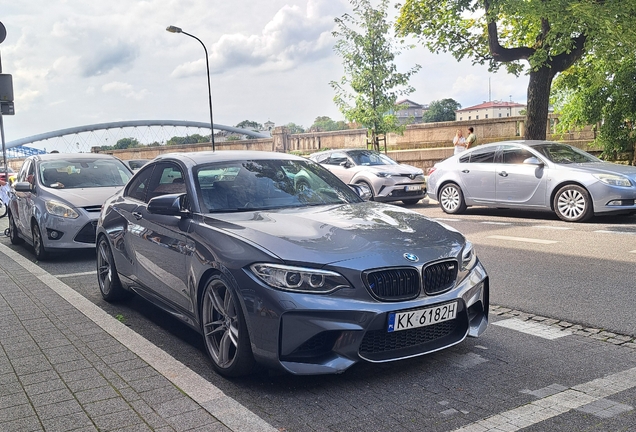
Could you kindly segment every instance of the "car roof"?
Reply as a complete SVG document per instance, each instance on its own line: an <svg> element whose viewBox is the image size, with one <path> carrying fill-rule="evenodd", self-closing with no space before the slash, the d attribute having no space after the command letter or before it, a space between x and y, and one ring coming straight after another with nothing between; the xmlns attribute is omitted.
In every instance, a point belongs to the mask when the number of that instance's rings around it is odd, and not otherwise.
<svg viewBox="0 0 636 432"><path fill-rule="evenodd" d="M502 141L485 144L480 145L474 148L475 149L479 148L483 148L509 144L514 145L523 145L531 147L534 147L545 144L554 144L567 145L569 144L554 142L556 141L542 140L526 140L521 139L517 140L512 140Z"/></svg>
<svg viewBox="0 0 636 432"><path fill-rule="evenodd" d="M307 161L307 159L302 157L280 152L256 151L232 150L222 150L218 151L184 152L163 154L156 157L154 161L167 160L178 160L189 166L193 166L198 165L217 162L227 162L247 160L290 160Z"/></svg>
<svg viewBox="0 0 636 432"><path fill-rule="evenodd" d="M108 154L98 153L50 153L30 156L33 160L42 161L66 160L69 159L85 159L89 160L102 159L118 159L113 156Z"/></svg>

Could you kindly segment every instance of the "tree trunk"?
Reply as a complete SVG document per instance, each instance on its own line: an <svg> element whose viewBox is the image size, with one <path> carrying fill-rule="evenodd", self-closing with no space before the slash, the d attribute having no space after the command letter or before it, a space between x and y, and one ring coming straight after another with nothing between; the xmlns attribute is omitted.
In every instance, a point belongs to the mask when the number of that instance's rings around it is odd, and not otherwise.
<svg viewBox="0 0 636 432"><path fill-rule="evenodd" d="M545 140L548 121L548 116L549 98L553 76L554 76L550 67L544 66L537 70L530 72L527 96L527 113L525 135L524 139L531 140Z"/></svg>

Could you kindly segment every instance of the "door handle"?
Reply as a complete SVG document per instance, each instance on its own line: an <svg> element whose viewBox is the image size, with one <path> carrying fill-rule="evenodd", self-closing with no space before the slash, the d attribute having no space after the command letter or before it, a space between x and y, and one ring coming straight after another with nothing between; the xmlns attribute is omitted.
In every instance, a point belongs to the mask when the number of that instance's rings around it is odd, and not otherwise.
<svg viewBox="0 0 636 432"><path fill-rule="evenodd" d="M132 214L135 218L135 219L139 220L143 218L142 214L138 212L132 212Z"/></svg>
<svg viewBox="0 0 636 432"><path fill-rule="evenodd" d="M467 173L471 172L467 169L460 171L463 173Z"/></svg>
<svg viewBox="0 0 636 432"><path fill-rule="evenodd" d="M502 171L497 174L503 177L507 177L508 175L508 173L504 171Z"/></svg>

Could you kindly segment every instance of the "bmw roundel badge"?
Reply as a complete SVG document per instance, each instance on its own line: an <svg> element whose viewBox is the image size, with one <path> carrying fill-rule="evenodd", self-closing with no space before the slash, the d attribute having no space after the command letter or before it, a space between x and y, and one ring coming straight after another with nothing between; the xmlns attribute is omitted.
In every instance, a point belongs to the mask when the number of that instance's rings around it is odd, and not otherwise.
<svg viewBox="0 0 636 432"><path fill-rule="evenodd" d="M418 256L414 254L410 253L406 253L402 256L408 260L412 262L418 262L419 260Z"/></svg>

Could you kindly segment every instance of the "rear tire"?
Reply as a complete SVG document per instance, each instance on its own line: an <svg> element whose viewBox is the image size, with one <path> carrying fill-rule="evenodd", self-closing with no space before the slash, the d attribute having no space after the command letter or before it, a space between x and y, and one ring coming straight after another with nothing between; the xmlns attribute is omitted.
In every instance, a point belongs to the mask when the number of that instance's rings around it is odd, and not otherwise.
<svg viewBox="0 0 636 432"><path fill-rule="evenodd" d="M465 203L462 190L456 183L448 183L442 187L439 193L439 202L442 209L445 213L452 214L458 214L464 212L467 207Z"/></svg>
<svg viewBox="0 0 636 432"><path fill-rule="evenodd" d="M201 318L201 323L205 346L215 369L221 375L229 377L236 377L249 374L253 371L255 362L251 348L249 336L242 308L237 296L228 280L222 275L213 275L208 280L203 291Z"/></svg>

